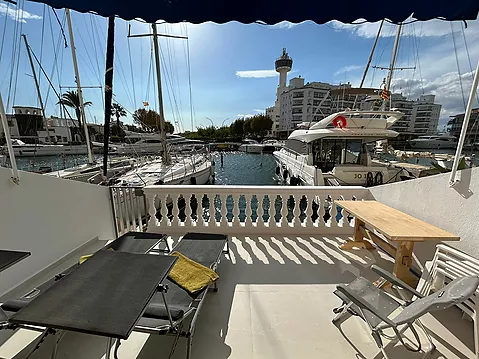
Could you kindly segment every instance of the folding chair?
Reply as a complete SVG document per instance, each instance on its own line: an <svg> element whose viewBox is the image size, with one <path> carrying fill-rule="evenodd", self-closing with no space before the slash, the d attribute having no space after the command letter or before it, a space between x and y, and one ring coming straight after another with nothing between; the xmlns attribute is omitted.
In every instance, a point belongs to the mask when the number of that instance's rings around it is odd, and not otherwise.
<svg viewBox="0 0 479 359"><path fill-rule="evenodd" d="M443 310L463 302L473 295L479 285L479 276L470 276L458 278L440 290L428 296L424 296L411 287L388 272L374 265L370 268L393 285L406 291L418 299L412 300L407 300L403 303L379 288L367 279L360 277L347 285L339 284L334 292L343 302L342 306L332 311L338 315L332 320L337 326L352 315L360 316L368 325L373 339L386 359L388 357L383 345L382 337L393 340L398 340L409 350L415 352L421 351L421 341L413 323L417 324L425 334L430 345L424 356L428 356L435 348L431 338L426 329L418 319L425 314L435 311ZM405 343L403 333L406 329L410 329L417 343L416 348ZM383 332L387 329L392 329L394 333L392 337Z"/></svg>

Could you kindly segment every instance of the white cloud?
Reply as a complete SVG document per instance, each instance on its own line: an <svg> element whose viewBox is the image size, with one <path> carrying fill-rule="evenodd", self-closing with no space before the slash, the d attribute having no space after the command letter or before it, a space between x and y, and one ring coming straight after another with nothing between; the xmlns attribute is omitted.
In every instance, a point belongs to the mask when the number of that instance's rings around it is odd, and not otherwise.
<svg viewBox="0 0 479 359"><path fill-rule="evenodd" d="M293 23L286 21L282 21L276 24L271 26L271 28L283 29L287 29L288 30L300 24L298 23Z"/></svg>
<svg viewBox="0 0 479 359"><path fill-rule="evenodd" d="M248 70L244 71L236 71L236 76L240 78L266 78L275 77L279 75L275 70Z"/></svg>
<svg viewBox="0 0 479 359"><path fill-rule="evenodd" d="M254 109L255 112L260 113L262 113L266 110L262 109Z"/></svg>
<svg viewBox="0 0 479 359"><path fill-rule="evenodd" d="M28 22L25 20L41 20L42 16L30 13L24 10L14 8L13 6L8 5L4 3L0 3L0 14L5 15L5 14L11 19L15 21L17 21L25 23Z"/></svg>
<svg viewBox="0 0 479 359"><path fill-rule="evenodd" d="M438 20L430 20L423 22L418 22L411 24L404 25L401 32L402 36L431 37L439 37L451 35L451 23L446 21ZM367 22L362 23L362 19L359 19L360 24L345 24L335 20L329 22L327 25L337 31L347 31L357 36L367 38L376 38L380 23L380 22L371 23ZM387 22L384 22L380 37L392 37L396 34L398 26ZM460 25L453 23L454 31L460 31ZM472 25L478 21L472 21L467 24Z"/></svg>
<svg viewBox="0 0 479 359"><path fill-rule="evenodd" d="M356 70L364 68L364 65L350 65L341 68L334 73L335 76L345 73L350 72L352 72Z"/></svg>
<svg viewBox="0 0 479 359"><path fill-rule="evenodd" d="M247 118L255 116L254 112L253 114L237 114L236 117L239 118Z"/></svg>

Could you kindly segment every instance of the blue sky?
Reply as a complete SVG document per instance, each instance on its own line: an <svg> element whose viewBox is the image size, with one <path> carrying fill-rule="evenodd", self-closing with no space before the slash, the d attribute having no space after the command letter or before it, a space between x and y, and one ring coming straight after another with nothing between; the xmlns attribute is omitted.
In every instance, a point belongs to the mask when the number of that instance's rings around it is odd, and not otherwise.
<svg viewBox="0 0 479 359"><path fill-rule="evenodd" d="M237 117L257 113L274 103L278 78L274 70L274 62L285 46L294 62L290 77L301 75L308 81L319 81L332 83L349 82L358 86L379 24L346 25L334 21L323 25L307 22L299 24L282 23L272 26L256 24L245 25L235 22L219 25L213 23L193 24L157 25L160 33L188 36L194 126L210 125L208 117L217 125L228 124ZM399 71L394 75L393 90L413 99L424 93L436 94L438 102L442 104L441 121L443 125L449 116L464 110L462 92L467 98L472 82L470 60L474 69L479 57L479 21L472 21L464 31L461 23L452 23L456 47L453 43L450 23L437 20L405 26L399 49L397 65L416 69ZM23 11L0 2L0 26L3 30L0 47L0 88L8 113L12 105L39 105L24 45L15 34L26 33L31 47L41 60L55 87L74 85L73 67L69 48L64 47L61 29L51 9L41 4L21 1ZM130 112L143 106L142 101L148 101L153 109L156 105L156 77L152 71L151 38L127 38L129 23L133 34L149 32L152 27L139 21L128 22L116 19L114 88L115 100L120 103ZM179 123L180 129L191 129L186 40L161 38L160 42L165 114L167 120ZM104 80L106 29L106 19L95 15L71 12L82 86L101 86ZM388 66L396 27L388 24L384 28L372 64L380 66ZM99 88L84 89L84 98L94 104L87 109L88 122L103 123L103 94ZM46 102L46 115L59 115L57 100L42 74L41 90ZM386 72L379 70L370 70L364 86L379 87ZM57 10L59 21L65 23L64 10ZM455 48L457 52L461 76L460 82L456 63ZM18 65L12 75L12 62ZM124 122L132 122L130 114ZM67 43L70 44L65 24Z"/></svg>

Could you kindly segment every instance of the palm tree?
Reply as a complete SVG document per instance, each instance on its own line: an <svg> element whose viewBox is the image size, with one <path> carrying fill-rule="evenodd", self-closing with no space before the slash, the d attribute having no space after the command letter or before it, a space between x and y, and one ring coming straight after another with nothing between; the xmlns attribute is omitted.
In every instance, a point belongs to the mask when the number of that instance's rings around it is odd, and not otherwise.
<svg viewBox="0 0 479 359"><path fill-rule="evenodd" d="M125 117L127 114L125 110L122 105L118 104L119 103L114 103L112 106L112 116L115 116L117 121L117 127L120 128L120 117Z"/></svg>
<svg viewBox="0 0 479 359"><path fill-rule="evenodd" d="M80 126L82 125L81 113L80 108L80 102L79 98L78 93L77 91L67 91L66 93L62 94L62 98L60 100L57 104L62 104L62 105L70 107L74 109L76 114L76 117ZM83 103L83 107L89 106L93 104L89 101Z"/></svg>

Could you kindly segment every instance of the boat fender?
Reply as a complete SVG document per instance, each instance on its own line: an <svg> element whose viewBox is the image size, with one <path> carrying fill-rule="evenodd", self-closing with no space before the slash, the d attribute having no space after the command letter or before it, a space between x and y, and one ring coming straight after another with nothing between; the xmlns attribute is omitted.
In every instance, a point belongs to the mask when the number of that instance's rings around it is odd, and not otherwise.
<svg viewBox="0 0 479 359"><path fill-rule="evenodd" d="M370 187L374 185L374 181L372 172L368 172L366 178L366 187Z"/></svg>
<svg viewBox="0 0 479 359"><path fill-rule="evenodd" d="M280 168L278 165L276 168L276 174L279 175L280 175Z"/></svg>
<svg viewBox="0 0 479 359"><path fill-rule="evenodd" d="M191 185L196 185L197 184L196 177L192 176L190 180Z"/></svg>
<svg viewBox="0 0 479 359"><path fill-rule="evenodd" d="M383 174L380 170L379 172L377 172L374 179L374 183L375 185L379 185L383 184Z"/></svg>
<svg viewBox="0 0 479 359"><path fill-rule="evenodd" d="M286 180L288 176L288 171L286 168L283 172L283 179Z"/></svg>

